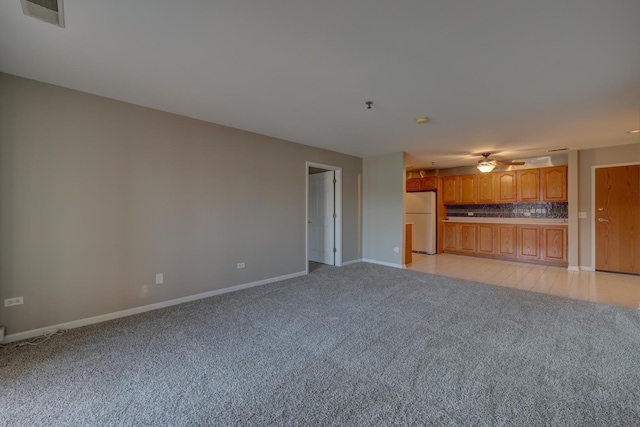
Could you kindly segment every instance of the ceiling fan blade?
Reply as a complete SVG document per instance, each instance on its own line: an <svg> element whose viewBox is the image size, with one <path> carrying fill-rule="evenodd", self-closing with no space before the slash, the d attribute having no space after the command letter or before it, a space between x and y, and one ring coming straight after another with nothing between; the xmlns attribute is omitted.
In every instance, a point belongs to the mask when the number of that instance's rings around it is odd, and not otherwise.
<svg viewBox="0 0 640 427"><path fill-rule="evenodd" d="M495 163L500 166L518 166L525 165L525 162L507 162L498 160L494 160Z"/></svg>

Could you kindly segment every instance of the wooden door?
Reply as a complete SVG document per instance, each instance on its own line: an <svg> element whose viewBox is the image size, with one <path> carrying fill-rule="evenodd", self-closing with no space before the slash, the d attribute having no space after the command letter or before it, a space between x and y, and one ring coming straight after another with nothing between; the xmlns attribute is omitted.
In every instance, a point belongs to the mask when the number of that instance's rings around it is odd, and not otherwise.
<svg viewBox="0 0 640 427"><path fill-rule="evenodd" d="M526 202L539 201L540 199L540 169L529 169L527 170L521 170L517 171L517 187L518 189L517 193L518 201Z"/></svg>
<svg viewBox="0 0 640 427"><path fill-rule="evenodd" d="M478 187L478 191L477 198L478 203L495 203L495 190L494 179L496 175L492 173L485 173L477 176Z"/></svg>
<svg viewBox="0 0 640 427"><path fill-rule="evenodd" d="M640 165L600 168L596 169L595 225L596 231L595 243L596 255L596 270L640 274Z"/></svg>
<svg viewBox="0 0 640 427"><path fill-rule="evenodd" d="M567 166L560 166L558 167L549 167L540 169L541 174L541 178L542 200L554 202L567 201Z"/></svg>
<svg viewBox="0 0 640 427"><path fill-rule="evenodd" d="M460 193L459 196L459 202L465 204L471 204L476 203L476 192L475 175L461 175L459 178Z"/></svg>
<svg viewBox="0 0 640 427"><path fill-rule="evenodd" d="M457 203L458 199L458 176L448 176L442 178L443 194L443 204L453 204Z"/></svg>
<svg viewBox="0 0 640 427"><path fill-rule="evenodd" d="M513 171L505 171L503 172L498 172L494 174L495 176L496 187L495 198L496 203L511 202L515 202L517 198L516 193L517 193L516 180L516 173Z"/></svg>

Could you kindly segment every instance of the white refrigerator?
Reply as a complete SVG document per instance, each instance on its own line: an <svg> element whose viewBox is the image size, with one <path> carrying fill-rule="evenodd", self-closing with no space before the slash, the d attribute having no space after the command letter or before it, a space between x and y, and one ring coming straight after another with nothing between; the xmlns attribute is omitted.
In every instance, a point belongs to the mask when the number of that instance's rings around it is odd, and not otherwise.
<svg viewBox="0 0 640 427"><path fill-rule="evenodd" d="M412 252L431 254L436 254L436 192L414 192L405 194L405 223L413 223L412 230Z"/></svg>

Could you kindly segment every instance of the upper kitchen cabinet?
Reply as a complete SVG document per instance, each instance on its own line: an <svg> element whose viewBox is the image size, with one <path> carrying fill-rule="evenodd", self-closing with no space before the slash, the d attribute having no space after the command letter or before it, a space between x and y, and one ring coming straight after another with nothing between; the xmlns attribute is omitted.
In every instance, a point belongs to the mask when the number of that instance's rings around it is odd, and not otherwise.
<svg viewBox="0 0 640 427"><path fill-rule="evenodd" d="M484 174L479 174L476 179L478 184L477 199L478 203L496 203L495 192L495 179L497 175L492 173L486 173Z"/></svg>
<svg viewBox="0 0 640 427"><path fill-rule="evenodd" d="M420 191L420 178L410 178L406 180L406 191L409 192Z"/></svg>
<svg viewBox="0 0 640 427"><path fill-rule="evenodd" d="M525 202L540 201L540 169L528 169L526 170L519 170L516 172L517 194L518 201Z"/></svg>
<svg viewBox="0 0 640 427"><path fill-rule="evenodd" d="M542 200L545 201L556 202L567 201L567 166L559 166L557 167L540 168Z"/></svg>
<svg viewBox="0 0 640 427"><path fill-rule="evenodd" d="M495 203L515 202L517 199L516 172L512 171L502 171L500 172L493 173L495 182Z"/></svg>
<svg viewBox="0 0 640 427"><path fill-rule="evenodd" d="M428 176L430 177L412 178L407 179L406 184L406 192L417 192L422 191L437 190L437 176Z"/></svg>
<svg viewBox="0 0 640 427"><path fill-rule="evenodd" d="M443 195L442 196L442 203L447 204L454 204L458 202L459 176L447 176L442 178Z"/></svg>
<svg viewBox="0 0 640 427"><path fill-rule="evenodd" d="M459 193L458 203L464 204L468 204L477 203L476 188L476 175L460 175L459 178L459 182L458 184L460 188Z"/></svg>
<svg viewBox="0 0 640 427"><path fill-rule="evenodd" d="M424 177L420 178L420 186L421 190L436 190L437 188L437 177L435 176L430 176L428 177Z"/></svg>

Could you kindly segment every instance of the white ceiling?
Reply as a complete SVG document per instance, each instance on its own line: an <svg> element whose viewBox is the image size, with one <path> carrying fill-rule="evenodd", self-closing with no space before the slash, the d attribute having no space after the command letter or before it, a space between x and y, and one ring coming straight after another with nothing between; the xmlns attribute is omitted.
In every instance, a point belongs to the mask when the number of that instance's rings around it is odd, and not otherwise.
<svg viewBox="0 0 640 427"><path fill-rule="evenodd" d="M445 167L476 163L480 151L493 151L498 159L520 159L545 155L548 148L580 149L640 142L640 135L626 132L640 126L640 0L319 0L65 0L65 29L23 15L19 0L0 1L0 71L254 132L363 157L401 151L410 153L418 164ZM420 126L414 120L424 114L432 120ZM373 109L367 110L365 101L373 101Z"/></svg>

